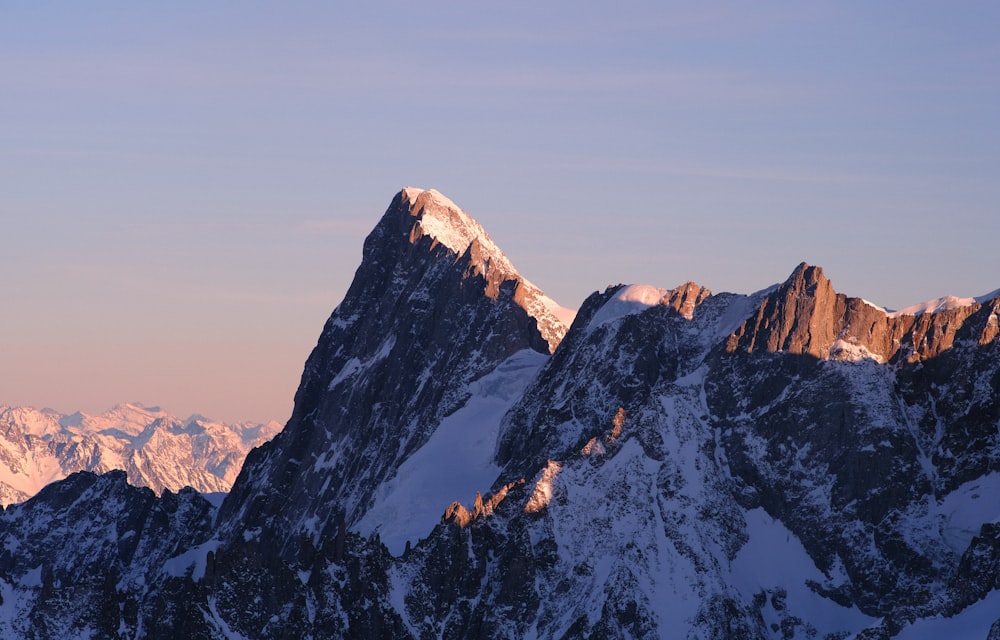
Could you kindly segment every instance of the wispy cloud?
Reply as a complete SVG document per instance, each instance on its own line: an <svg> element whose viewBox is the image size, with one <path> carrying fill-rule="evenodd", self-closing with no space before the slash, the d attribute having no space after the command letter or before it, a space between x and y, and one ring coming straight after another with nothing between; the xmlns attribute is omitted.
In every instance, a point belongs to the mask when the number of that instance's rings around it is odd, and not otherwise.
<svg viewBox="0 0 1000 640"><path fill-rule="evenodd" d="M508 16L499 11L495 19L474 24L462 24L460 29L453 26L425 28L420 31L420 38L463 43L478 46L493 44L552 45L581 42L590 43L597 37L610 38L631 35L655 36L662 39L720 37L764 32L786 27L790 24L821 19L824 13L819 7L795 6L738 5L710 6L703 4L682 5L658 3L643 9L635 9L625 5L608 5L604 7L573 5L571 11L565 7L532 5L535 20L510 19L516 10L523 14L523 8L513 8ZM552 13L544 14L548 7Z"/></svg>
<svg viewBox="0 0 1000 640"><path fill-rule="evenodd" d="M371 230L371 217L369 213L352 218L332 218L303 220L295 225L295 231L305 233L339 234L343 233L356 234L364 234Z"/></svg>
<svg viewBox="0 0 1000 640"><path fill-rule="evenodd" d="M798 166L768 165L764 163L725 163L669 161L640 161L609 158L568 158L551 158L536 165L539 170L553 171L606 172L633 174L652 174L666 176L699 177L774 182L833 184L856 184L885 182L885 176L859 173L851 173Z"/></svg>

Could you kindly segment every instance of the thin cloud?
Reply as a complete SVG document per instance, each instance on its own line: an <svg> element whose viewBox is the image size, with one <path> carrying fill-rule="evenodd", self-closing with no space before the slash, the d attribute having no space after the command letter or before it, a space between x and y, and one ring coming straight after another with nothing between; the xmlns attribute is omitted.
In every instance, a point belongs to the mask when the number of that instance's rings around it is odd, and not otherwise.
<svg viewBox="0 0 1000 640"><path fill-rule="evenodd" d="M771 8L760 5L744 7L732 6L720 7L698 6L680 7L654 4L651 11L629 11L627 7L615 6L604 12L589 12L577 4L571 12L561 10L557 28L552 23L556 18L527 21L519 20L511 24L503 24L501 19L492 21L486 26L464 25L460 28L435 28L421 30L421 36L438 41L476 44L535 44L549 46L554 44L580 42L589 43L599 34L620 36L627 35L654 34L660 38L697 38L731 36L738 34L755 34L774 30L805 21L813 21L823 18L813 8L784 6Z"/></svg>
<svg viewBox="0 0 1000 640"><path fill-rule="evenodd" d="M297 232L304 233L343 234L341 233L360 234L367 233L372 227L369 214L355 218L342 218L312 219L301 221L294 226Z"/></svg>
<svg viewBox="0 0 1000 640"><path fill-rule="evenodd" d="M605 158L584 158L572 159L566 158L537 163L539 170L635 173L645 173L678 176L732 179L759 181L831 184L853 184L886 182L886 177L867 174L855 174L787 166L768 166L757 163L751 164L698 163L678 162L638 162L609 160Z"/></svg>

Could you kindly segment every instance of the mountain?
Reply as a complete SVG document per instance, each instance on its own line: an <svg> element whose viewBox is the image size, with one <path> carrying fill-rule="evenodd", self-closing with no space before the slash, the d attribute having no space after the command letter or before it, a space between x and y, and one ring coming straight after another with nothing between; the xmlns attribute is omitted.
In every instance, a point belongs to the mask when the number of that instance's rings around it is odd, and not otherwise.
<svg viewBox="0 0 1000 640"><path fill-rule="evenodd" d="M478 224L437 191L401 190L368 238L353 284L326 324L304 370L291 419L277 437L250 453L228 496L218 510L192 491L154 493L126 485L122 474L77 473L0 515L0 633L3 637L288 638L626 638L753 639L1000 638L1000 297L1000 292L969 300L940 300L893 313L837 292L819 267L800 264L786 281L748 295L712 292L691 281L675 288L621 284L590 295L566 330L559 307L517 272Z"/></svg>
<svg viewBox="0 0 1000 640"><path fill-rule="evenodd" d="M306 363L291 418L285 430L269 444L250 455L220 515L226 538L258 527L279 548L299 535L309 535L314 542L334 534L341 519L351 528L381 499L405 462L428 443L447 417L469 410L476 382L506 376L522 387L568 330L554 313L558 306L519 274L478 223L440 193L409 188L399 193L364 244L364 258L345 297L327 322L317 345ZM473 452L455 452L447 464L471 467L467 473L484 484L467 486L468 493L489 488L496 476L485 477L492 443L484 439ZM517 393L486 389L486 395L495 399L496 420ZM434 523L452 498L430 506ZM456 491L462 487L447 481L445 490Z"/></svg>
<svg viewBox="0 0 1000 640"><path fill-rule="evenodd" d="M182 420L156 407L145 407L137 403L122 403L99 415L61 414L52 410L0 405L0 504L5 505L25 501L47 484L77 471L106 472L115 469L125 470L131 485L148 487L158 493L190 486L204 493L228 492L248 451L270 439L281 428L278 423L259 424L253 423L226 424L195 415Z"/></svg>

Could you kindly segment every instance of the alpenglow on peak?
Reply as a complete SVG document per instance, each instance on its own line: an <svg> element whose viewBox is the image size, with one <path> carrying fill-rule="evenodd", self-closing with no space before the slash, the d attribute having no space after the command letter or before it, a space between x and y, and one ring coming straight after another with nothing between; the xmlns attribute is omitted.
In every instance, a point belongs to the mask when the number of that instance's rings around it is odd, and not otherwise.
<svg viewBox="0 0 1000 640"><path fill-rule="evenodd" d="M481 225L450 199L435 189L404 187L398 195L413 220L412 226L408 225L409 241L413 243L425 236L433 240L432 246L442 245L459 257L470 252L470 265L492 283L487 292L493 298L496 294L496 285L505 280L514 280L519 283L515 298L538 323L539 328L553 351L565 334L575 315L575 311L561 306L543 293L541 289L522 276Z"/></svg>
<svg viewBox="0 0 1000 640"><path fill-rule="evenodd" d="M500 270L513 274L518 273L500 248L495 244L481 225L448 198L435 189L426 190L414 187L406 187L401 190L403 200L407 205L411 215L418 219L413 229L411 240L424 235L430 236L461 256L476 241L485 254Z"/></svg>

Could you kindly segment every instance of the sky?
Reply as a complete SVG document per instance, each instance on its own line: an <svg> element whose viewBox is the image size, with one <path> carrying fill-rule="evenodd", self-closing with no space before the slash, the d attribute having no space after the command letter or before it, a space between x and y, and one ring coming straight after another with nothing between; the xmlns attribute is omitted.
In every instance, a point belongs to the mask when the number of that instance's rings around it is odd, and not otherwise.
<svg viewBox="0 0 1000 640"><path fill-rule="evenodd" d="M0 402L96 413L124 401L155 404L181 416L196 412L223 420L287 420L305 359L360 263L363 240L402 186L437 188L479 221L522 273L564 306L577 307L591 292L619 282L673 287L691 279L713 290L749 293L785 279L800 261L821 265L837 290L893 309L945 295L976 296L1000 288L1000 4L993 2L507 2L106 2L69 3L7 1L0 14Z"/></svg>

